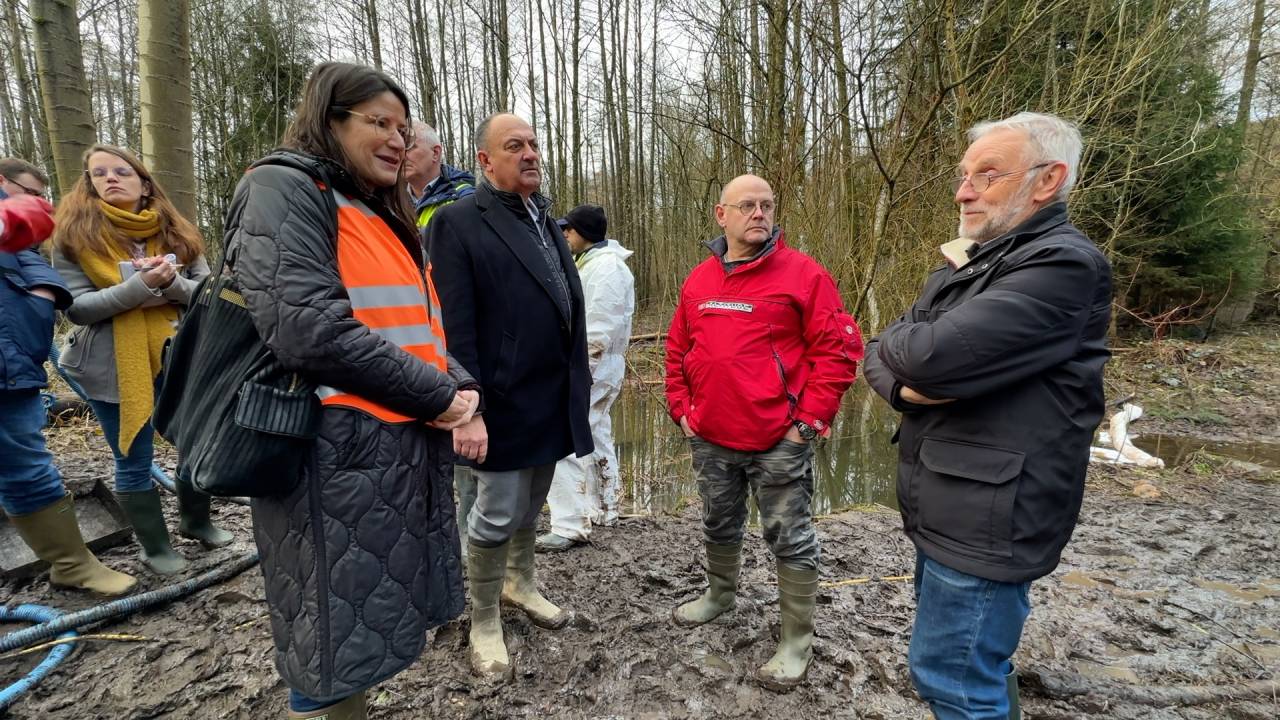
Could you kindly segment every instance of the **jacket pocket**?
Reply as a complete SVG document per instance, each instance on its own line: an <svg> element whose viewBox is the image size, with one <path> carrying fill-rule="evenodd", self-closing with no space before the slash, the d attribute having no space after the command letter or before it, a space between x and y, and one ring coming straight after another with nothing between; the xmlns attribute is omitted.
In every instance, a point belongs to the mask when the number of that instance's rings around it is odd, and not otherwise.
<svg viewBox="0 0 1280 720"><path fill-rule="evenodd" d="M917 307L912 310L913 322L926 322L930 323L935 322L948 312L949 307L927 307L923 308Z"/></svg>
<svg viewBox="0 0 1280 720"><path fill-rule="evenodd" d="M505 396L511 381L512 368L518 348L518 339L504 331L502 337L499 354L493 375L492 390L498 394Z"/></svg>
<svg viewBox="0 0 1280 720"><path fill-rule="evenodd" d="M29 315L14 319L17 340L23 352L27 354L36 367L41 367L48 356L52 341L55 318L54 302L34 295L29 295L19 301L26 301L30 309ZM5 312L22 312L8 307Z"/></svg>
<svg viewBox="0 0 1280 720"><path fill-rule="evenodd" d="M68 336L59 359L59 363L62 368L69 370L83 370L86 359L90 356L93 342L97 334L93 326L78 326Z"/></svg>
<svg viewBox="0 0 1280 720"><path fill-rule="evenodd" d="M924 437L915 470L913 495L918 504L920 532L933 541L956 552L971 556L1007 558L1012 557L1012 511L1024 460L1024 453L997 447L931 437Z"/></svg>
<svg viewBox="0 0 1280 720"><path fill-rule="evenodd" d="M832 313L829 321L828 332L829 336L839 338L842 353L847 360L855 362L864 359L864 343L858 326L851 315L843 311Z"/></svg>

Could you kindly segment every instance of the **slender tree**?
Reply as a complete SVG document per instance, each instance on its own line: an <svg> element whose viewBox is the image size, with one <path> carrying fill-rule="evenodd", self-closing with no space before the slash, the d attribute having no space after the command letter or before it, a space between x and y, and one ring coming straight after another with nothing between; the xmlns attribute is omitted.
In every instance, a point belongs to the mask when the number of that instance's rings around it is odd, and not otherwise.
<svg viewBox="0 0 1280 720"><path fill-rule="evenodd" d="M37 70L46 121L48 126L60 193L68 192L80 174L81 156L96 140L96 129L91 110L91 101L85 79L76 5L75 0L32 0L30 7L37 62Z"/></svg>
<svg viewBox="0 0 1280 720"><path fill-rule="evenodd" d="M140 54L142 151L155 177L163 186L177 209L189 218L196 218L196 197L192 127L190 24L190 4L188 0L140 0L138 17Z"/></svg>

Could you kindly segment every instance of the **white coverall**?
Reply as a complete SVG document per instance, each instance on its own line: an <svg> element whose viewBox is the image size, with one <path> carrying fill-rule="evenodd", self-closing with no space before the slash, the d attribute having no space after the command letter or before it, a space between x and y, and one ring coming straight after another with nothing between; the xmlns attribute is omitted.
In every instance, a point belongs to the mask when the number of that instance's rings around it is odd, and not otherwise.
<svg viewBox="0 0 1280 720"><path fill-rule="evenodd" d="M573 540L587 540L593 523L609 525L617 520L620 483L618 462L612 439L610 408L621 392L625 366L624 354L629 341L634 309L634 277L624 261L634 253L624 248L612 238L591 248L576 260L584 295L587 346L592 379L589 416L595 451L585 458L568 457L558 462L549 496L552 533Z"/></svg>

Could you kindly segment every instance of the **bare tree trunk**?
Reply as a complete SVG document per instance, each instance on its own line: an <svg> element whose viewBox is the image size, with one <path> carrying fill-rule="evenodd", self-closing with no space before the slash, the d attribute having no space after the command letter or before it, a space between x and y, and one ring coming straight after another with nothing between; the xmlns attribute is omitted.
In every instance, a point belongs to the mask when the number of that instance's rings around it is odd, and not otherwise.
<svg viewBox="0 0 1280 720"><path fill-rule="evenodd" d="M1242 74L1242 82L1236 120L1237 127L1242 135L1246 130L1252 110L1252 98L1255 90L1257 70L1260 60L1260 48L1265 15L1264 10L1264 0L1254 0L1253 14L1249 29L1249 37L1245 63Z"/></svg>
<svg viewBox="0 0 1280 720"><path fill-rule="evenodd" d="M438 98L434 66L430 41L430 27L422 0L408 0L407 8L414 72L418 86L420 119L435 127L443 135L443 131L438 127L439 123L437 107Z"/></svg>
<svg viewBox="0 0 1280 720"><path fill-rule="evenodd" d="M34 30L38 74L46 119L49 127L60 194L68 192L81 174L81 156L96 140L96 129L92 117L90 96L86 86L75 0L32 0L30 9Z"/></svg>
<svg viewBox="0 0 1280 720"><path fill-rule="evenodd" d="M370 48L374 66L379 70L383 69L380 32L376 0L366 0L362 5L362 9L370 43Z"/></svg>
<svg viewBox="0 0 1280 720"><path fill-rule="evenodd" d="M580 45L581 35L581 8L582 0L570 0L573 6L572 27L572 44L570 97L573 107L577 105L581 97L579 67L582 57ZM572 195L575 205L583 201L583 177L581 123L582 118L575 115L572 119L572 133L571 150L573 158L573 191Z"/></svg>
<svg viewBox="0 0 1280 720"><path fill-rule="evenodd" d="M451 91L449 68L447 64L442 66L440 75L442 87L443 119L437 118L443 126L437 128L445 137L445 151L456 164L463 164L463 158L470 158L470 148L460 147L458 137L454 130L454 116L453 95ZM438 39L442 57L447 57L446 30L444 7L445 1L436 2L436 14L438 29ZM466 166L471 167L468 159Z"/></svg>
<svg viewBox="0 0 1280 720"><path fill-rule="evenodd" d="M546 53L545 20L541 1L535 0L537 10L537 18L542 85L542 101L544 117L544 127L549 129L554 126L560 127L560 132L556 133L557 144L552 144L550 136L540 138L546 152L552 152L552 169L553 183L561 195L565 193L565 173L563 165L563 153L555 151L563 149L563 127L555 124L554 113L555 109L550 100L549 77L549 66ZM561 81L557 76L557 84Z"/></svg>
<svg viewBox="0 0 1280 720"><path fill-rule="evenodd" d="M513 109L512 102L510 74L511 62L510 42L508 18L508 0L497 0L498 4L497 11L498 27L497 46L499 67L497 67L498 91L498 102L497 107L501 109Z"/></svg>
<svg viewBox="0 0 1280 720"><path fill-rule="evenodd" d="M7 78L0 78L0 114L3 118L5 145L9 154L25 158L31 158L31 148L22 142L20 126L21 122L15 110L15 106L10 93L10 87ZM6 47L0 47L0 67L7 67Z"/></svg>
<svg viewBox="0 0 1280 720"><path fill-rule="evenodd" d="M781 187L778 164L784 153L787 120L786 109L787 50L790 15L790 0L767 0L761 4L766 12L768 25L766 33L767 61L765 66L766 84L766 94L763 110L765 125L763 129L764 147L764 176L776 187Z"/></svg>
<svg viewBox="0 0 1280 720"><path fill-rule="evenodd" d="M27 89L32 85L24 51L25 30L18 19L17 8L18 0L7 0L5 10L6 23L9 31L11 60L6 66L12 68L18 79L19 97L22 114L18 118L18 145L14 148L15 154L28 159L35 159L36 145L33 129L31 124L37 117L34 106L30 104L30 97Z"/></svg>
<svg viewBox="0 0 1280 720"><path fill-rule="evenodd" d="M140 0L138 18L140 51L142 151L154 176L163 187L179 212L191 220L196 217L191 94L190 0Z"/></svg>
<svg viewBox="0 0 1280 720"><path fill-rule="evenodd" d="M121 40L122 50L119 60L119 91L122 97L122 117L123 129L121 134L127 147L138 148L140 128L137 106L134 101L134 90L137 69L134 60L136 53L136 35L131 23L126 23L123 3L115 4L118 36Z"/></svg>

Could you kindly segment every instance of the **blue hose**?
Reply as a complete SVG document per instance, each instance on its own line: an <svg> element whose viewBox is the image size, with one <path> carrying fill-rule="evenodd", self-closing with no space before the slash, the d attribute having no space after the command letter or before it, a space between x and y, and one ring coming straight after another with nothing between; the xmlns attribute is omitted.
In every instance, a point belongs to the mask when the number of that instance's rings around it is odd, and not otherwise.
<svg viewBox="0 0 1280 720"><path fill-rule="evenodd" d="M19 680L0 691L0 714L23 694L38 683L72 652L75 642L57 645L53 648L41 663ZM13 607L0 606L0 621L10 622L15 621L41 623L56 621L60 615L58 611L42 606L25 604ZM68 630L58 635L59 639L77 637L75 630Z"/></svg>
<svg viewBox="0 0 1280 720"><path fill-rule="evenodd" d="M109 602L87 609L62 615L38 625L0 637L0 652L15 650L53 637L68 630L107 620L117 620L150 607L172 601L231 578L260 562L258 552L252 552L193 578L152 591Z"/></svg>

